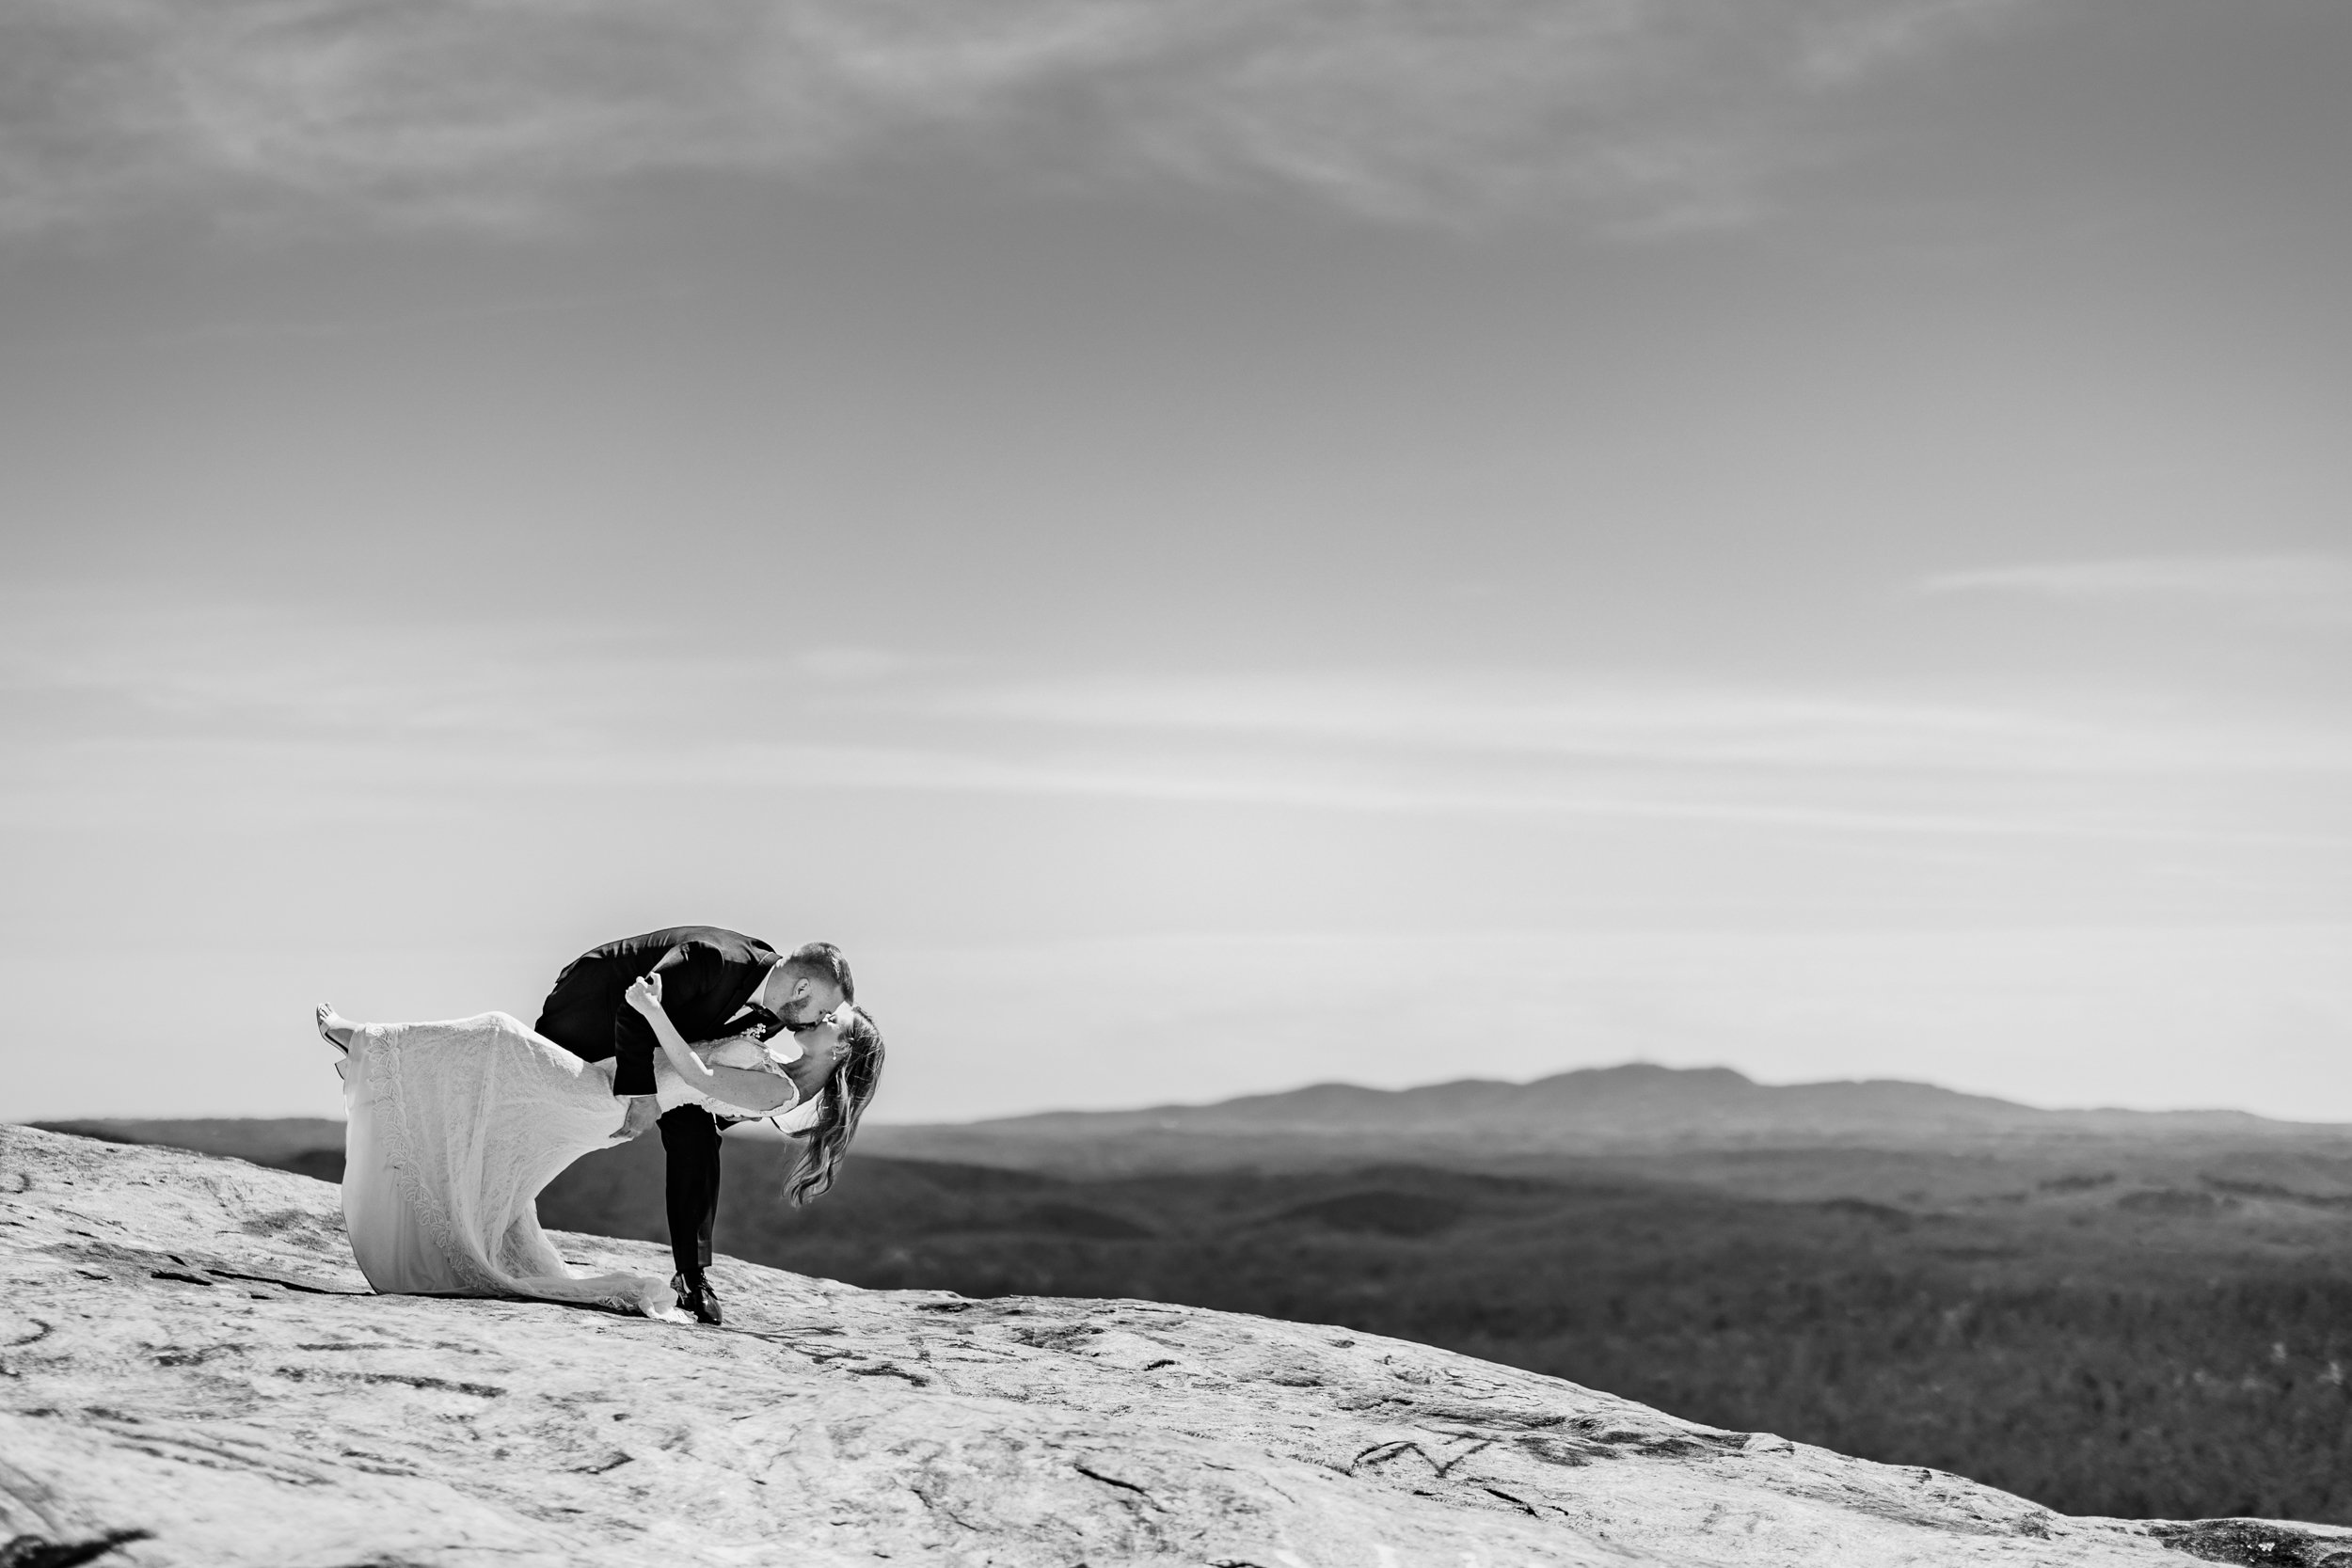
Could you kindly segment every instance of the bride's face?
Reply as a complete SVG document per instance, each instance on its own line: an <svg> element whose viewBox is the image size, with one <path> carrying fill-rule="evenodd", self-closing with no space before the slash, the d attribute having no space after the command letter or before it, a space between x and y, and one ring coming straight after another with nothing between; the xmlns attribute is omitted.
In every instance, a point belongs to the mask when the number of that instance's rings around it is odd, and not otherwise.
<svg viewBox="0 0 2352 1568"><path fill-rule="evenodd" d="M795 1032L794 1040L802 1048L803 1055L790 1070L803 1095L812 1094L828 1080L840 1048L840 1027L830 1021Z"/></svg>

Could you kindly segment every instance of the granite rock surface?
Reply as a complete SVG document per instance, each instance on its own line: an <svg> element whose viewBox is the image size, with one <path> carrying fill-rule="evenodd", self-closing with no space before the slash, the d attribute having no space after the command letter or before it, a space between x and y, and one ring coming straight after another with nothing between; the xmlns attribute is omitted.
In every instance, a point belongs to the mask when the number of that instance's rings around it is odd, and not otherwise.
<svg viewBox="0 0 2352 1568"><path fill-rule="evenodd" d="M2072 1518L1952 1475L1867 1463L1770 1435L1708 1428L1565 1382L1373 1335L1146 1303L874 1291L722 1259L728 1326L712 1330L528 1302L373 1296L349 1260L333 1187L239 1162L0 1128L0 1568L56 1568L81 1562L335 1568L397 1565L726 1563L1434 1568L1545 1565L2008 1564L2100 1568L2214 1561L2352 1568L2352 1530L2245 1520L2170 1524ZM667 1273L661 1248L571 1234L557 1243L581 1265Z"/></svg>

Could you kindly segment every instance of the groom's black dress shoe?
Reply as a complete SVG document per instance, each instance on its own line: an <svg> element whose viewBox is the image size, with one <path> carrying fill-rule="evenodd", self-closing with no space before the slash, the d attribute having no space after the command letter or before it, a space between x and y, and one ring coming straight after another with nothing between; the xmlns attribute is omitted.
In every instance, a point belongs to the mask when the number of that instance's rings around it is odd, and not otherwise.
<svg viewBox="0 0 2352 1568"><path fill-rule="evenodd" d="M723 1318L718 1296L707 1278L699 1275L690 1277L682 1275L674 1275L673 1286L677 1293L677 1305L702 1323L714 1326L722 1325Z"/></svg>

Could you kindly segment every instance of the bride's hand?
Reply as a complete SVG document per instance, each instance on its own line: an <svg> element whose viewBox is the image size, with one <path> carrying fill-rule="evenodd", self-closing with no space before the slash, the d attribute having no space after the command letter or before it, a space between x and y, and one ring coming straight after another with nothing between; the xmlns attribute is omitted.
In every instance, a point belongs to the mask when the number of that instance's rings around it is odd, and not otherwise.
<svg viewBox="0 0 2352 1568"><path fill-rule="evenodd" d="M616 1144L633 1140L654 1126L660 1114L657 1099L653 1096L634 1096L628 1099L625 1116L621 1125L612 1135L610 1141Z"/></svg>
<svg viewBox="0 0 2352 1568"><path fill-rule="evenodd" d="M649 1016L661 1012L662 986L661 976L658 974L649 974L633 981L624 996L627 1003L641 1013Z"/></svg>

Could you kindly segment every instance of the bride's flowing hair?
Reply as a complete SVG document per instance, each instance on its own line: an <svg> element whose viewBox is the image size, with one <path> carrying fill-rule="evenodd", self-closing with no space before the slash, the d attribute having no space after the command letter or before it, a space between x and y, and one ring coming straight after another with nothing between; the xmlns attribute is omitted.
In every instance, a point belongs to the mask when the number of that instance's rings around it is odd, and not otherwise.
<svg viewBox="0 0 2352 1568"><path fill-rule="evenodd" d="M828 1191L866 1109L877 1090L885 1054L883 1038L868 1015L859 1008L841 1030L835 1064L819 1094L821 1109L817 1120L799 1136L800 1159L787 1184L787 1196L794 1207L804 1206Z"/></svg>

